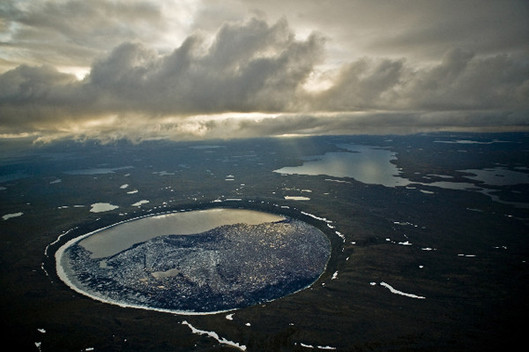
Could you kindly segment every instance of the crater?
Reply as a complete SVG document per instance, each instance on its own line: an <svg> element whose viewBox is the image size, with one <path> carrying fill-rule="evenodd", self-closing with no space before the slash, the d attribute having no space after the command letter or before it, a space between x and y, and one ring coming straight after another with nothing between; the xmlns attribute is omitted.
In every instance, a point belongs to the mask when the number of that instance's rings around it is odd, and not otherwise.
<svg viewBox="0 0 529 352"><path fill-rule="evenodd" d="M301 290L313 284L325 270L331 251L330 241L322 231L302 221L286 216L245 209L214 208L214 209L177 212L138 218L112 225L80 236L69 241L59 248L55 255L58 276L73 290L97 300L126 307L142 308L181 314L208 314L228 311L274 300Z"/></svg>

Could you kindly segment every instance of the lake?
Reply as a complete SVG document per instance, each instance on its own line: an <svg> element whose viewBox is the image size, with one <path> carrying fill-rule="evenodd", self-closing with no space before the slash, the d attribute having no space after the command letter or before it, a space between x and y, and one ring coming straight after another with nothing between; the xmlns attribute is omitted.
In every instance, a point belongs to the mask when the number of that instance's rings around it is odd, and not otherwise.
<svg viewBox="0 0 529 352"><path fill-rule="evenodd" d="M282 174L291 175L295 174L302 175L324 175L341 178L348 177L367 184L380 184L388 187L405 186L411 182L399 176L400 171L392 161L396 159L396 154L388 150L369 146L359 145L341 144L339 147L348 151L340 152L329 152L320 156L315 156L305 162L300 166L284 167L273 171Z"/></svg>
<svg viewBox="0 0 529 352"><path fill-rule="evenodd" d="M125 221L75 238L60 247L55 256L58 276L73 290L97 300L123 306L183 314L206 314L231 310L270 301L301 290L313 284L325 270L331 251L330 241L324 233L315 227L296 219L280 215L244 209L215 208L215 209L168 213Z"/></svg>
<svg viewBox="0 0 529 352"><path fill-rule="evenodd" d="M242 222L253 225L268 222L280 221L285 218L278 215L249 210L216 208L206 210L172 213L146 217L132 221L121 223L93 234L78 243L91 253L91 258L98 258L110 256L126 249L137 243L143 242L158 236L172 234L190 234L201 233L223 225L231 225Z"/></svg>

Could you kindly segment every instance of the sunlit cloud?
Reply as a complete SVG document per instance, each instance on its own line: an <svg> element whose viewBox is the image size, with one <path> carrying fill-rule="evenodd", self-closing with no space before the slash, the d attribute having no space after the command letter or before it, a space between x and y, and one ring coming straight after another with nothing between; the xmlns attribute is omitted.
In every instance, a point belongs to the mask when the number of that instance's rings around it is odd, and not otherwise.
<svg viewBox="0 0 529 352"><path fill-rule="evenodd" d="M528 61L529 25L522 18L529 13L528 6L520 1L488 2L477 9L476 18L458 11L478 4L472 0L461 2L396 2L386 3L339 0L325 7L318 1L247 2L210 0L174 2L96 0L98 7L79 0L25 2L9 1L0 8L2 51L0 57L0 134L7 136L39 136L39 141L63 138L129 139L138 140L157 138L190 139L345 133L409 133L432 130L518 130L527 128L529 117L529 66ZM500 27L489 28L493 19L503 23Z"/></svg>

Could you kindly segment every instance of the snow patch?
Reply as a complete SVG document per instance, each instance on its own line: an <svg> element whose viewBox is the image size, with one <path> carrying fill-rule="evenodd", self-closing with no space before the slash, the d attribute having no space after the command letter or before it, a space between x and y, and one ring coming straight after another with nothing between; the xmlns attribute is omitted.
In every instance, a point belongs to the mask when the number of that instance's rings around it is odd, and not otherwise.
<svg viewBox="0 0 529 352"><path fill-rule="evenodd" d="M330 346L310 345L312 344L299 343L300 346L306 348L314 349L329 350L335 350L338 348ZM295 344L297 344L296 342Z"/></svg>
<svg viewBox="0 0 529 352"><path fill-rule="evenodd" d="M200 335L206 335L213 338L219 342L219 343L228 345L239 349L243 351L246 351L246 346L226 339L219 336L216 332L210 331L201 330L196 328L186 321L184 321L180 324L186 325L191 329L192 333Z"/></svg>
<svg viewBox="0 0 529 352"><path fill-rule="evenodd" d="M327 219L323 217L319 217L313 214L307 212L301 211L301 214L311 217L317 220L323 221L327 223L332 223L332 221Z"/></svg>
<svg viewBox="0 0 529 352"><path fill-rule="evenodd" d="M345 244L346 239L344 235L340 232L339 231L335 231L335 234L341 238L342 238L342 239Z"/></svg>
<svg viewBox="0 0 529 352"><path fill-rule="evenodd" d="M110 211L115 209L119 207L118 206L110 204L111 203L93 203L95 204L91 204L91 207L90 212L95 213Z"/></svg>
<svg viewBox="0 0 529 352"><path fill-rule="evenodd" d="M146 204L150 202L149 200L141 200L133 204L131 205L133 206L140 207L141 205Z"/></svg>
<svg viewBox="0 0 529 352"><path fill-rule="evenodd" d="M408 297L418 299L426 299L424 298L426 297L413 294L403 292L395 289L390 285L384 282L380 282L380 285L389 289L391 293Z"/></svg>
<svg viewBox="0 0 529 352"><path fill-rule="evenodd" d="M23 215L23 212L19 212L15 213L12 213L3 215L2 218L4 220L9 220L7 219L18 217Z"/></svg>
<svg viewBox="0 0 529 352"><path fill-rule="evenodd" d="M301 196L284 196L284 199L287 200L303 201L307 201L311 199L309 197Z"/></svg>

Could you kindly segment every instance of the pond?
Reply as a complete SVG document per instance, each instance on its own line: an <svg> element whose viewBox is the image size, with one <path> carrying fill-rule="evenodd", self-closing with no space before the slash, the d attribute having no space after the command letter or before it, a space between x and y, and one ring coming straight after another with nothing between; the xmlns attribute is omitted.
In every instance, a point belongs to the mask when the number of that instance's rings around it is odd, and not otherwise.
<svg viewBox="0 0 529 352"><path fill-rule="evenodd" d="M55 255L58 276L73 290L97 300L118 305L183 314L206 314L227 311L270 301L307 288L316 281L325 270L331 251L330 241L323 232L311 225L290 217L245 209L214 208L214 209L178 212L146 217L120 223L74 238L59 248Z"/></svg>

